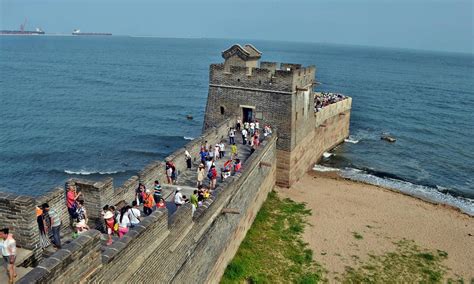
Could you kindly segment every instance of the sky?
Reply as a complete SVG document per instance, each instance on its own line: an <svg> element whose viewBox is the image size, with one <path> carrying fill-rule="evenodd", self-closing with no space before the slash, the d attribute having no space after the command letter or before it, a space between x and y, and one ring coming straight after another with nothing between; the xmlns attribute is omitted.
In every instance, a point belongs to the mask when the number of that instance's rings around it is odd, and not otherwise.
<svg viewBox="0 0 474 284"><path fill-rule="evenodd" d="M74 28L82 31L110 32L116 35L142 35L164 37L253 39L346 44L473 53L474 31L474 0L312 0L132 0L0 0L0 29L17 29L24 19L28 18L27 28L32 29L39 26L48 33L71 33Z"/></svg>

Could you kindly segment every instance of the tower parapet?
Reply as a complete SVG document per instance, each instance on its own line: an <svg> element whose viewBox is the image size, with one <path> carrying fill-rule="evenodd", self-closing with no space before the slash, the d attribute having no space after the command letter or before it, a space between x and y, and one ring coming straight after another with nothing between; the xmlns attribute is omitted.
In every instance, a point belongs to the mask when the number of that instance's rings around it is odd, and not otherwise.
<svg viewBox="0 0 474 284"><path fill-rule="evenodd" d="M314 90L316 70L315 66L305 66L293 63L259 62L262 53L253 46L249 44L242 46L237 44L222 52L225 62L210 65L209 92L203 129L207 129L215 126L223 119L231 117L240 117L243 122L248 121L258 120L261 126L268 124L278 131L278 139L277 143L279 170L282 169L278 175L281 185L288 186L298 178L291 177L290 173L292 154L298 147L309 141L307 137L314 135L315 122L314 107Z"/></svg>

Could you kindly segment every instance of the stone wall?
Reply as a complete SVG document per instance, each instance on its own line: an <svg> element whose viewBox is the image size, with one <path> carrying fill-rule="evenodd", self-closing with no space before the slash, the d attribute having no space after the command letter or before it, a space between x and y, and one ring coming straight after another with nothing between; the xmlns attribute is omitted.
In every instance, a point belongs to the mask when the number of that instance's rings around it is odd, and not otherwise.
<svg viewBox="0 0 474 284"><path fill-rule="evenodd" d="M169 223L167 210L157 210L143 220L140 225L130 230L125 237L115 242L100 254L100 244L99 233L93 230L69 244L28 273L19 283L44 283L47 278L49 283L87 282L98 283L142 283L147 282L166 283L173 282L180 283L188 281L199 282L218 282L227 264L231 260L267 195L275 183L276 166L276 143L277 137L273 136L264 141L261 146L243 163L242 172L223 181L217 194L195 213L194 218L191 214L191 206L187 204L179 209ZM223 208L237 208L241 214L223 214ZM262 166L261 162L266 162L272 166Z"/></svg>
<svg viewBox="0 0 474 284"><path fill-rule="evenodd" d="M310 126L312 131L307 130L307 134L297 145L292 151L277 150L278 154L277 169L277 185L287 187L297 181L321 159L323 153L333 148L344 141L349 135L350 112L352 99L348 97L346 100L332 104L313 114L313 122Z"/></svg>
<svg viewBox="0 0 474 284"><path fill-rule="evenodd" d="M50 257L40 262L38 266L16 282L20 284L37 283L78 283L84 280L102 266L101 257L100 234L97 230L91 230L81 235L73 242L66 245L61 249L56 252Z"/></svg>
<svg viewBox="0 0 474 284"><path fill-rule="evenodd" d="M36 206L40 206L44 203L48 203L51 208L57 211L61 218L62 226L62 234L70 230L69 223L69 214L68 216L65 200L65 193L63 188L57 187L38 198L34 198L30 196L18 195L0 192L0 223L2 227L8 227L15 238L18 247L34 251L32 257L25 260L24 265L34 265L42 259L42 249L39 244L39 230L36 215Z"/></svg>
<svg viewBox="0 0 474 284"><path fill-rule="evenodd" d="M278 148L286 149L290 149L291 139L291 109L292 95L270 93L256 90L252 91L236 88L229 88L221 86L210 86L205 120L205 128L213 126L215 121L220 121L230 116L235 117L242 117L242 106L255 108L255 113L260 123L262 129L265 124L271 125L275 131L279 133ZM221 106L226 110L223 116L219 110Z"/></svg>

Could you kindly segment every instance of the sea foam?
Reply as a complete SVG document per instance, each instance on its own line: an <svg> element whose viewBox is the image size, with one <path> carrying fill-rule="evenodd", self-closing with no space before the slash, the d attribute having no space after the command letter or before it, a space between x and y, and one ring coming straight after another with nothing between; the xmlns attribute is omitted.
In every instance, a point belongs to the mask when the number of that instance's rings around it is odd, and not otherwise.
<svg viewBox="0 0 474 284"><path fill-rule="evenodd" d="M363 170L352 168L337 169L320 165L314 165L313 170L322 172L335 171L339 171L340 176L352 180L359 181L379 186L413 196L432 203L444 204L458 208L463 212L471 216L474 216L474 200L469 198L459 197L453 196L448 193L444 193L437 190L437 189L445 191L448 189L444 187L436 186L437 188L416 184L406 181L400 180L393 178L383 178L368 173Z"/></svg>
<svg viewBox="0 0 474 284"><path fill-rule="evenodd" d="M82 170L76 171L68 170L64 170L65 173L73 175L97 175L95 174L104 175L115 174L124 172L126 171L92 171Z"/></svg>

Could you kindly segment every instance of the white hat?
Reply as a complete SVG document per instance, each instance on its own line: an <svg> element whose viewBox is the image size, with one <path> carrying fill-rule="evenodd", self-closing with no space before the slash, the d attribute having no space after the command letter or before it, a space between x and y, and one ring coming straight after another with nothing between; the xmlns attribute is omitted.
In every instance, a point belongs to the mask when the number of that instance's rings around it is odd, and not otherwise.
<svg viewBox="0 0 474 284"><path fill-rule="evenodd" d="M107 211L107 213L106 211L103 218L105 219L109 219L114 217L114 215L111 211Z"/></svg>
<svg viewBox="0 0 474 284"><path fill-rule="evenodd" d="M179 187L175 190L177 191L181 191L181 188Z"/></svg>
<svg viewBox="0 0 474 284"><path fill-rule="evenodd" d="M148 188L146 191L147 194L150 194L151 192Z"/></svg>

